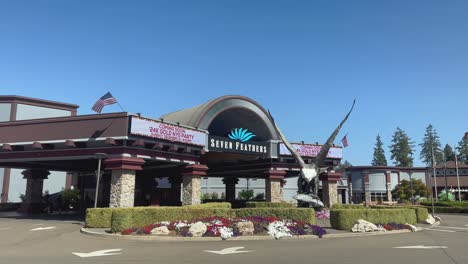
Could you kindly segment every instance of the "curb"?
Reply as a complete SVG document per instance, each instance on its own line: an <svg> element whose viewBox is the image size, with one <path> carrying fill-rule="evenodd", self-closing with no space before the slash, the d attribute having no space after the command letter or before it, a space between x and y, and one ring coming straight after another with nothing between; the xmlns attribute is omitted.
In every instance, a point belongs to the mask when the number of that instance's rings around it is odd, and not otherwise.
<svg viewBox="0 0 468 264"><path fill-rule="evenodd" d="M155 241L191 241L195 242L212 241L218 241L222 240L218 237L179 237L157 236L144 236L128 235L112 234L94 231L92 229L84 227L80 229L80 233L87 235L98 237L110 238L115 239L132 240ZM332 234L328 234L324 235L322 239L335 238L360 237L367 236L388 235L406 233L411 233L411 230L395 230L393 231L382 231L363 233L350 233ZM241 236L237 237L232 237L227 240L232 241L262 241L275 240L275 238L270 236L254 236L244 237ZM281 240L310 240L319 239L316 235L304 235L300 236L286 237L279 239ZM430 228L436 225L432 225L426 228L422 228L418 227L416 232L422 231Z"/></svg>

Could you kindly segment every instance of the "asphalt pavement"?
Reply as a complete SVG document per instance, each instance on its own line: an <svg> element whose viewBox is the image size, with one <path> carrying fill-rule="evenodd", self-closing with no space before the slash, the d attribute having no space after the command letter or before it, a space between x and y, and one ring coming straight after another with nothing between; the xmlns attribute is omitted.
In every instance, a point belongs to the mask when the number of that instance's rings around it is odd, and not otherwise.
<svg viewBox="0 0 468 264"><path fill-rule="evenodd" d="M443 221L441 225L420 232L360 237L315 239L305 240L249 241L221 241L200 242L176 241L172 242L156 241L126 240L97 237L81 234L82 221L68 217L62 219L40 218L30 219L0 218L0 264L19 263L51 264L76 263L195 263L221 263L225 264L254 263L344 263L357 263L402 264L409 263L440 264L449 263L468 264L468 215L441 215Z"/></svg>

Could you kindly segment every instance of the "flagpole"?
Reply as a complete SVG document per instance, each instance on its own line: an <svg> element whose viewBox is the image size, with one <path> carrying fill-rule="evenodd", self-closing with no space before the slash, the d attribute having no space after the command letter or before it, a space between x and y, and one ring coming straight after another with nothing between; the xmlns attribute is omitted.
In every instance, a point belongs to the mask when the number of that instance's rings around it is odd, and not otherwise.
<svg viewBox="0 0 468 264"><path fill-rule="evenodd" d="M459 175L458 164L458 160L456 150L455 151L455 160L456 172L457 182L458 190L458 194L459 202L461 202L461 193L460 188Z"/></svg>
<svg viewBox="0 0 468 264"><path fill-rule="evenodd" d="M116 102L123 112L126 112L117 100L116 101Z"/></svg>

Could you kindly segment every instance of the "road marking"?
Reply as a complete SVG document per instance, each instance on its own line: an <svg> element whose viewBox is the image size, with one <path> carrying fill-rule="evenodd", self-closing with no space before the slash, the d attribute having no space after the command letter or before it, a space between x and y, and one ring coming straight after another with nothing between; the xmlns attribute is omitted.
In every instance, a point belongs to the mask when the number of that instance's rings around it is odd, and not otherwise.
<svg viewBox="0 0 468 264"><path fill-rule="evenodd" d="M123 249L107 249L105 250L94 251L92 252L86 253L82 253L72 252L72 254L74 254L82 258L93 257L105 256L116 255L123 254L119 252L116 251L120 251ZM111 253L114 252L116 253Z"/></svg>
<svg viewBox="0 0 468 264"><path fill-rule="evenodd" d="M232 247L230 248L226 248L219 251L205 250L203 251L207 252L221 255L232 254L243 253L252 252L254 251L239 251L237 250L244 249L244 247Z"/></svg>
<svg viewBox="0 0 468 264"><path fill-rule="evenodd" d="M436 229L435 229L428 229L426 230L433 231L443 232L452 233L457 231L448 230Z"/></svg>
<svg viewBox="0 0 468 264"><path fill-rule="evenodd" d="M441 226L437 226L433 228L442 228L455 229L468 230L468 228L458 227Z"/></svg>
<svg viewBox="0 0 468 264"><path fill-rule="evenodd" d="M0 232L2 230L7 230L11 228L8 227L6 228L0 228Z"/></svg>
<svg viewBox="0 0 468 264"><path fill-rule="evenodd" d="M468 227L468 224L464 225Z"/></svg>
<svg viewBox="0 0 468 264"><path fill-rule="evenodd" d="M52 226L48 227L41 227L32 229L29 231L35 231L48 230L56 228L55 226Z"/></svg>
<svg viewBox="0 0 468 264"><path fill-rule="evenodd" d="M398 247L394 247L392 248L403 249L437 249L444 248L444 249L448 247L444 246L427 246L421 245L417 245L415 246L408 246Z"/></svg>

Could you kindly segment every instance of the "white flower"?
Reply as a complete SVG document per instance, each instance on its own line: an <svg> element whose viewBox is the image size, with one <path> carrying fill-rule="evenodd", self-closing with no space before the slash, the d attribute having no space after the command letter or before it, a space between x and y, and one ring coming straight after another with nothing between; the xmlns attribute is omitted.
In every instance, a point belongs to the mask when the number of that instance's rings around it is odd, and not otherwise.
<svg viewBox="0 0 468 264"><path fill-rule="evenodd" d="M177 222L179 223L175 224L175 228L178 230L185 227L189 226L187 223L183 222Z"/></svg>
<svg viewBox="0 0 468 264"><path fill-rule="evenodd" d="M225 240L233 236L233 230L230 228L224 226L220 228L219 227L218 232L219 232L222 239Z"/></svg>
<svg viewBox="0 0 468 264"><path fill-rule="evenodd" d="M159 223L162 224L160 225L166 226L170 225L170 222L166 221L163 221Z"/></svg>
<svg viewBox="0 0 468 264"><path fill-rule="evenodd" d="M275 237L275 239L278 239L282 237L288 236L289 237L293 235L290 232L290 231L286 225L286 223L282 221L276 221L271 223L270 223L268 227L268 234Z"/></svg>

